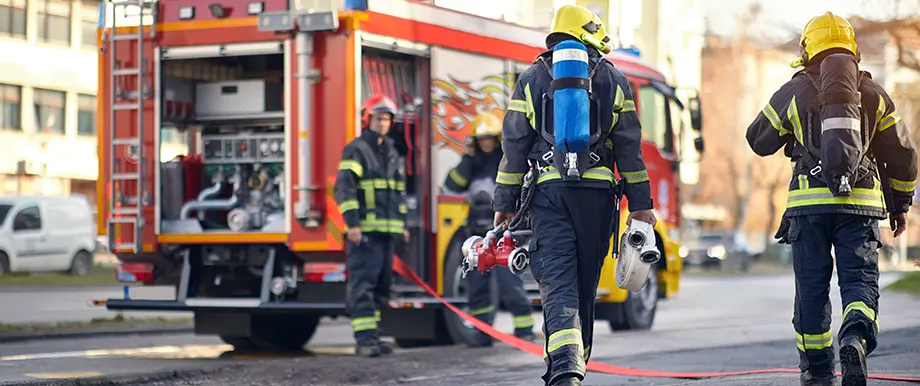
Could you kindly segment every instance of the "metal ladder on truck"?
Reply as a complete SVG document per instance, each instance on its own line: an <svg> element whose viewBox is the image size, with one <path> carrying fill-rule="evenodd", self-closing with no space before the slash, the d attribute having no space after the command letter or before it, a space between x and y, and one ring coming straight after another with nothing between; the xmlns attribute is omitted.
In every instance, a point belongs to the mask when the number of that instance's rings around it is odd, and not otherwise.
<svg viewBox="0 0 920 386"><path fill-rule="evenodd" d="M141 249L141 230L144 225L143 206L149 204L150 196L145 181L146 158L143 151L144 129L144 101L152 96L151 88L146 87L152 66L145 54L144 42L147 37L144 30L145 24L150 25L149 39L154 40L157 9L157 0L120 0L105 2L104 14L105 19L111 16L106 42L109 53L109 156L108 213L107 226L110 252L138 253ZM122 67L116 53L117 44L124 41L135 42L136 55L134 67ZM125 130L116 130L118 112L136 112L136 130L133 136ZM121 170L123 163L119 162L122 154L136 165L136 170ZM122 90L122 84L129 83L127 77L136 76L136 88L132 91ZM131 226L132 237L130 242L123 241L122 230L126 224ZM131 19L136 14L137 22L119 26L119 18ZM138 29L130 33L118 33L118 27L130 27ZM134 186L134 194L124 194L130 186ZM144 24L144 18L149 15L151 22Z"/></svg>

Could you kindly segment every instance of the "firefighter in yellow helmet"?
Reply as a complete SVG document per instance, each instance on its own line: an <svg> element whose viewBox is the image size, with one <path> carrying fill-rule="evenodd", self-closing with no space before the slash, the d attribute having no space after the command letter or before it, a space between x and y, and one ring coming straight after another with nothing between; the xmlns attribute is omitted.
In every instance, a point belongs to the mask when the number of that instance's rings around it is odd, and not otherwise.
<svg viewBox="0 0 920 386"><path fill-rule="evenodd" d="M539 55L535 63L518 77L503 124L503 159L499 166L493 208L497 213L493 225L499 225L529 211L529 223L534 235L530 248L532 273L540 286L544 320L546 370L542 377L546 385L581 385L590 356L595 316L594 301L601 269L610 246L616 210L615 200L622 188L628 200L629 224L633 219L655 225L648 173L641 154L641 128L627 77L603 56L611 50L605 28L599 17L582 6L563 6L556 13L551 33L546 37L547 51ZM552 106L540 102L553 93L553 48L566 40L585 44L590 82L590 104L598 113L588 126L592 136L587 147L576 153L579 161L574 168L552 141ZM522 197L529 197L529 207L518 208ZM614 166L626 183L614 180ZM572 49L572 57L580 58L585 51Z"/></svg>
<svg viewBox="0 0 920 386"><path fill-rule="evenodd" d="M469 208L465 230L468 236L486 233L491 227L494 216L491 206L499 162L502 158L501 142L501 120L491 113L483 112L476 116L471 122L468 150L458 165L449 172L444 182L446 190L468 196ZM531 308L521 278L513 273L506 267L498 267L483 275L476 269L467 275L468 313L489 324L493 323L496 310L492 301L490 279L494 271L499 287L500 303L505 305L513 316L515 336L530 341L535 339L533 331L534 321ZM480 331L473 329L467 343L472 347L488 347L492 345L492 339Z"/></svg>
<svg viewBox="0 0 920 386"><path fill-rule="evenodd" d="M801 385L836 385L829 285L835 260L843 308L842 324L837 335L843 385L867 385L866 356L877 347L879 286L878 253L880 242L878 220L889 219L896 238L907 228L906 214L911 204L917 173L917 150L887 91L872 80L868 72L858 70L859 54L853 28L845 18L828 12L810 20L803 30L800 42L801 56L791 64L804 67L778 90L747 130L747 139L754 152L761 156L770 156L781 149L794 163L785 214L776 238L792 246L796 287L793 322L800 359Z"/></svg>

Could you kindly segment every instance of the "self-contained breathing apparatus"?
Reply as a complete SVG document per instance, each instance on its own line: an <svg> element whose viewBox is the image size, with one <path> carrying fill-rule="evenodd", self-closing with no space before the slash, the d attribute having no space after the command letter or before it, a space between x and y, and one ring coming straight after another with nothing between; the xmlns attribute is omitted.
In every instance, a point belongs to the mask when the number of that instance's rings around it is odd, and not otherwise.
<svg viewBox="0 0 920 386"><path fill-rule="evenodd" d="M804 70L798 74L805 76L818 91L813 107L808 112L805 126L807 131L801 136L803 141L799 168L806 170L811 177L824 181L834 196L843 197L850 196L853 184L876 173L876 166L869 154L869 146L876 131L869 129L868 121L861 103L861 95L858 89L863 80L872 77L869 73L858 69L857 58L847 54L833 54L826 57L821 63L819 79L815 79ZM816 134L813 128L813 118L816 113L821 120L820 138L815 138Z"/></svg>
<svg viewBox="0 0 920 386"><path fill-rule="evenodd" d="M585 171L601 163L602 159L613 156L604 146L611 130L602 130L600 103L592 93L591 80L599 67L613 64L603 58L595 67L589 69L587 50L584 44L574 41L563 41L554 47L552 66L539 56L538 61L553 79L549 92L541 96L542 110L540 136L551 149L528 160L530 167L524 178L517 212L507 226L500 224L486 233L486 237L474 236L467 239L462 246L462 275L475 268L484 273L496 266L507 266L514 274L522 274L529 264L529 248L533 231L519 229L529 221L529 205L538 176L548 168L555 167L564 181L579 181ZM627 180L621 179L614 186L615 203L613 245L621 247L613 249L613 257L617 259L617 285L634 293L645 285L650 269L660 258L651 224L634 221L624 235L624 242L620 245L619 240L620 204ZM591 127L597 130L589 135Z"/></svg>

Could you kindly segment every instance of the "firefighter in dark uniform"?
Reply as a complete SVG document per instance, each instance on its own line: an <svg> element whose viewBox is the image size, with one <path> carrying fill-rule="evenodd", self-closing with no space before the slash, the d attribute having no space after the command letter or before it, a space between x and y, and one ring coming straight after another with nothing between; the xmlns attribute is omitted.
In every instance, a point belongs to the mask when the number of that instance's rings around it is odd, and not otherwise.
<svg viewBox="0 0 920 386"><path fill-rule="evenodd" d="M446 190L457 193L469 193L469 213L467 220L467 229L470 234L483 234L492 228L494 213L491 208L498 166L502 158L502 152L500 148L501 122L496 116L489 113L481 113L471 121L471 139L468 145L467 154L463 156L460 163L448 173L444 183ZM500 298L513 315L514 331L515 336L530 341L536 340L533 333L534 321L531 308L521 277L512 273L507 267L497 267L483 275L477 269L468 274L468 305L470 314L489 324L493 323L496 310L492 304L490 277L494 273L498 282ZM467 344L473 347L487 347L492 345L492 339L477 329L476 337Z"/></svg>
<svg viewBox="0 0 920 386"><path fill-rule="evenodd" d="M597 15L582 6L563 6L556 12L552 30L546 40L547 50L517 79L503 124L503 158L498 171L493 209L497 212L494 225L509 221L517 211L525 176L531 169L529 163L534 162L538 170L530 204L530 225L535 235L531 247L531 269L540 286L544 320L546 370L542 378L547 385L580 385L584 377L593 336L594 306L601 266L609 250L614 218L614 164L627 185L625 189L630 211L628 221L635 219L655 224L648 176L641 152L641 129L630 87L626 77L602 56L608 51L606 31ZM592 144L591 151L600 161L581 172L581 180L566 180L557 168L560 163L546 160L545 155L553 154L553 145L540 136L545 125L552 125L553 120L544 115L541 102L544 93L551 95L553 46L565 40L578 40L588 47L589 71L593 70L591 92L599 112L600 124L592 120L590 131L608 136Z"/></svg>
<svg viewBox="0 0 920 386"><path fill-rule="evenodd" d="M836 385L829 285L835 258L842 301L843 317L838 340L843 385L867 385L865 357L877 347L879 286L878 253L880 242L878 221L888 217L896 238L906 229L908 208L911 204L917 172L917 154L908 130L901 120L889 95L865 73L851 104L859 102L864 129L856 134L846 134L849 130L828 130L838 128L860 130L855 123L846 127L821 127L828 124L815 114L808 114L816 104L819 84L813 82L821 73L821 64L832 54L856 55L854 60L844 56L834 56L854 62L859 58L853 28L846 19L828 12L809 20L800 39L802 57L793 62L793 66L805 65L803 69L777 91L747 130L747 139L754 152L761 156L770 156L785 147L784 153L795 163L783 222L776 236L783 243L792 244L796 287L793 322L802 371L801 385ZM839 192L837 178L828 183L821 171L830 166L830 162L818 163L807 144L826 135L862 137L869 154L858 160L862 178L849 181L852 193L848 196L835 195L831 188ZM842 141L830 142L824 140L822 146L845 146Z"/></svg>
<svg viewBox="0 0 920 386"><path fill-rule="evenodd" d="M334 187L334 197L343 215L347 228L346 254L348 275L346 307L350 316L356 342L356 355L370 357L392 353L392 348L380 341L379 327L381 310L388 305L393 272L392 268L396 237L400 235L408 239L408 233L405 228L406 206L404 165L391 139L386 136L392 125L397 109L395 103L387 96L375 95L368 99L362 108L362 134L344 148Z"/></svg>

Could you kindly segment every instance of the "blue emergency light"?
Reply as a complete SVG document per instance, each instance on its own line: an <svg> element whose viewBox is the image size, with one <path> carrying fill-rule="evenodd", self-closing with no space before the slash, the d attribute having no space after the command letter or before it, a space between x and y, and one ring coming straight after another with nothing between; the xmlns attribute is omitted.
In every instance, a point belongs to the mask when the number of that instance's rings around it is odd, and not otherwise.
<svg viewBox="0 0 920 386"><path fill-rule="evenodd" d="M614 51L620 52L629 55L637 57L641 56L640 52L638 48L634 46L629 46L631 47L622 47L614 49Z"/></svg>

